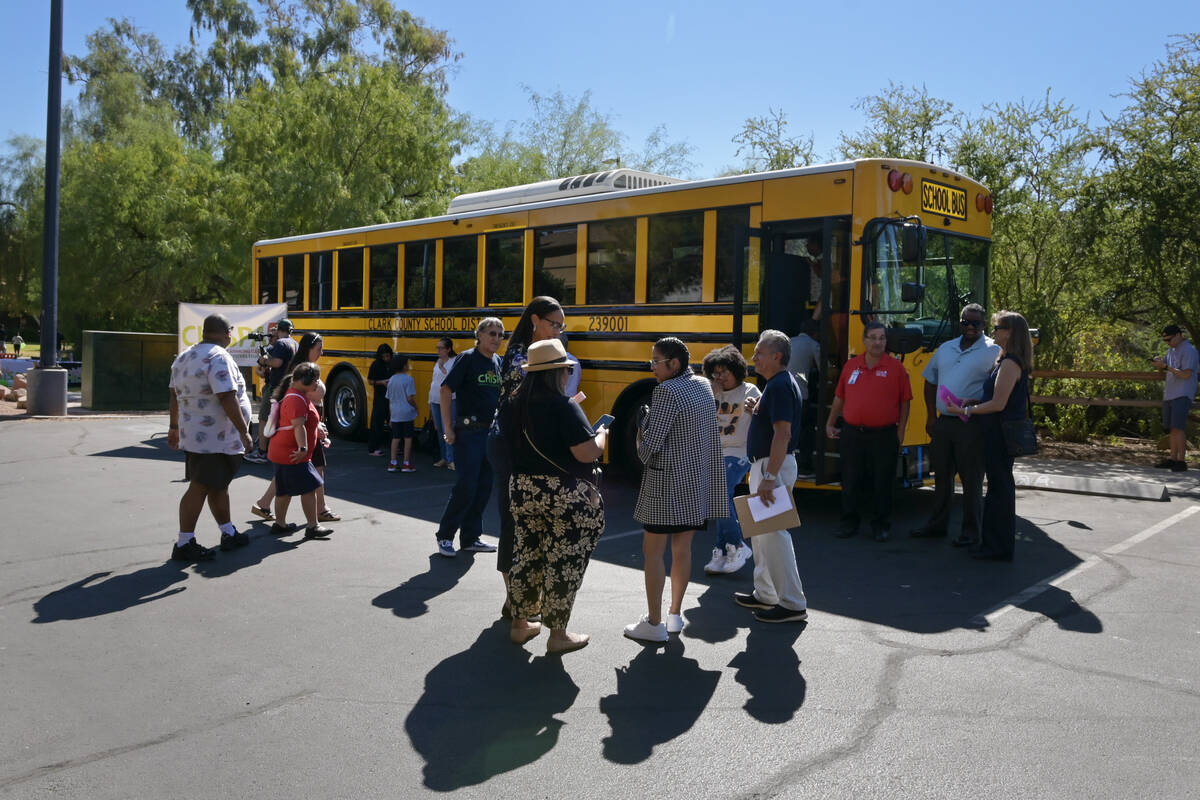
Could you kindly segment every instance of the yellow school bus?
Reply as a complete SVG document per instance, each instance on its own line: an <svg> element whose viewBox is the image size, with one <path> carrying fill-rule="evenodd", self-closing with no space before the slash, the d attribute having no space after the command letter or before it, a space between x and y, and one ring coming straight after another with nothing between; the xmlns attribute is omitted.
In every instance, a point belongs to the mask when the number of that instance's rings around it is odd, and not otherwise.
<svg viewBox="0 0 1200 800"><path fill-rule="evenodd" d="M631 463L635 409L647 401L654 383L647 364L654 340L669 335L685 340L697 365L711 349L734 343L749 357L759 331L774 327L794 337L805 328L820 345L819 367L810 378L809 442L799 485L835 486L839 478L836 443L824 440L824 423L842 363L861 349L863 324L874 318L888 325L889 350L901 357L913 381L914 401L897 474L903 483L921 483L927 472L922 370L938 344L958 334L958 310L969 301L987 305L991 196L984 187L963 174L930 164L898 159L870 159L689 182L627 168L460 196L438 217L260 241L253 245L253 302L286 302L298 331L319 331L325 342L321 368L328 385L327 420L335 435L356 436L364 432L369 411L364 376L380 342L411 358L420 402L424 403L437 338L449 335L459 351L472 346L474 325L484 316L499 316L511 331L528 300L543 293L559 299L567 315L568 350L581 361L585 411L593 419L606 412L615 415L609 461Z"/></svg>

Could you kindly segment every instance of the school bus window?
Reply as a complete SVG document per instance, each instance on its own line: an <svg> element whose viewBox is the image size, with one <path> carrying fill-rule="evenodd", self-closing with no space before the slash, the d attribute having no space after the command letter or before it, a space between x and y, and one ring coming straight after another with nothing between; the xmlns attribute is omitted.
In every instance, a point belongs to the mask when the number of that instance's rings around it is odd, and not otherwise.
<svg viewBox="0 0 1200 800"><path fill-rule="evenodd" d="M522 302L524 257L523 253L524 231L512 231L508 232L488 234L486 238L486 271L485 304L518 304Z"/></svg>
<svg viewBox="0 0 1200 800"><path fill-rule="evenodd" d="M258 302L262 304L272 304L278 301L278 258L272 257L258 259L258 285L259 297Z"/></svg>
<svg viewBox="0 0 1200 800"><path fill-rule="evenodd" d="M363 308L363 251L360 247L338 250L338 302L339 308Z"/></svg>
<svg viewBox="0 0 1200 800"><path fill-rule="evenodd" d="M283 297L290 311L303 311L304 289L304 258L302 254L284 256L284 276Z"/></svg>
<svg viewBox="0 0 1200 800"><path fill-rule="evenodd" d="M552 296L568 306L577 303L577 266L576 262L577 240L577 226L542 229L534 232L533 279L533 296Z"/></svg>
<svg viewBox="0 0 1200 800"><path fill-rule="evenodd" d="M370 263L370 308L375 309L391 309L396 307L398 266L397 245L389 244L371 248Z"/></svg>
<svg viewBox="0 0 1200 800"><path fill-rule="evenodd" d="M653 216L649 218L647 288L647 302L699 302L702 298L703 243L703 212L685 213Z"/></svg>
<svg viewBox="0 0 1200 800"><path fill-rule="evenodd" d="M748 249L749 207L738 207L717 210L716 252L716 275L715 300L719 302L730 302L734 301L735 270L739 264L744 270L748 262ZM750 295L748 281L743 280L744 299L748 300ZM741 231L742 252L738 253L736 249L739 237Z"/></svg>
<svg viewBox="0 0 1200 800"><path fill-rule="evenodd" d="M404 308L433 308L435 299L435 243L432 239L427 241L410 242L405 245L405 285Z"/></svg>
<svg viewBox="0 0 1200 800"><path fill-rule="evenodd" d="M477 243L475 235L444 240L443 249L443 297L442 308L476 307L477 268Z"/></svg>
<svg viewBox="0 0 1200 800"><path fill-rule="evenodd" d="M636 219L603 222L596 222L588 225L587 303L593 305L627 303L635 301Z"/></svg>
<svg viewBox="0 0 1200 800"><path fill-rule="evenodd" d="M309 259L309 310L332 310L333 271L333 251L323 251L310 254Z"/></svg>

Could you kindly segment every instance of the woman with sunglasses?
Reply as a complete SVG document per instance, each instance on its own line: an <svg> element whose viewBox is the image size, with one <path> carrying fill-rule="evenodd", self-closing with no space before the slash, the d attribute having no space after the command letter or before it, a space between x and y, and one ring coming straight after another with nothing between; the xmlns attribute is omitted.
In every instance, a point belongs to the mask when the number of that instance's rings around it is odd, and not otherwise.
<svg viewBox="0 0 1200 800"><path fill-rule="evenodd" d="M499 318L485 317L476 326L476 346L462 353L442 383L440 410L442 416L445 442L454 447L457 480L451 492L436 535L439 555L449 558L455 557L454 536L459 532L461 549L476 552L496 552L496 547L481 540L482 516L491 494L493 473L486 457L486 445L497 407L500 393L500 359L496 352L504 336L504 326Z"/></svg>
<svg viewBox="0 0 1200 800"><path fill-rule="evenodd" d="M500 525L497 558L497 569L502 575L505 584L506 596L501 612L502 618L510 619L509 575L513 561L514 535L514 517L510 506L509 481L512 471L510 448L505 443L505 432L501 430L500 420L505 408L515 395L525 376L529 348L534 343L557 338L565 327L565 315L558 301L548 296L537 296L528 304L509 339L501 366L501 383L497 417L487 440L487 453L497 484Z"/></svg>
<svg viewBox="0 0 1200 800"><path fill-rule="evenodd" d="M1033 346L1028 324L1020 313L999 310L992 318L994 343L1002 350L984 384L980 402L961 406L951 402L946 404L948 414L980 419L982 423L984 466L988 486L982 513L981 545L971 552L972 557L981 560L1012 561L1015 542L1015 483L1013 473L1014 458L1008 452L1001 425L1002 421L1023 419L1027 412L1033 363Z"/></svg>
<svg viewBox="0 0 1200 800"><path fill-rule="evenodd" d="M728 516L725 473L714 396L709 380L692 372L688 347L676 337L659 338L652 350L650 368L658 383L638 427L637 454L645 466L633 517L643 525L644 578L649 613L623 630L626 637L640 641L665 642L669 634L683 631L681 608L691 571L691 542L696 530L706 529L708 520ZM671 601L664 625L661 605L666 576L665 555L668 540L672 550Z"/></svg>

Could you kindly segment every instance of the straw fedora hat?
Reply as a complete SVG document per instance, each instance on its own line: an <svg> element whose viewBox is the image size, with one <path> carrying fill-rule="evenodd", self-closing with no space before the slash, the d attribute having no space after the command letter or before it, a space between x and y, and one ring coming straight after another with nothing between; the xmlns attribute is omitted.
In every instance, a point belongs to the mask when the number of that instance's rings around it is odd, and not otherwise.
<svg viewBox="0 0 1200 800"><path fill-rule="evenodd" d="M526 372L533 372L571 367L565 348L557 338L534 342L530 345L527 352Z"/></svg>

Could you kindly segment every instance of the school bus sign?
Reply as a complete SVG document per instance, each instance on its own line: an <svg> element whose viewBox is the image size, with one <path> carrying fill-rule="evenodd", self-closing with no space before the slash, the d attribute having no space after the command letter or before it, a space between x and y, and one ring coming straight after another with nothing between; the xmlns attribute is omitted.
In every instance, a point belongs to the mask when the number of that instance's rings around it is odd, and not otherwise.
<svg viewBox="0 0 1200 800"><path fill-rule="evenodd" d="M965 221L967 217L967 193L962 189L922 178L921 185L921 203L922 211L941 216L946 216Z"/></svg>

